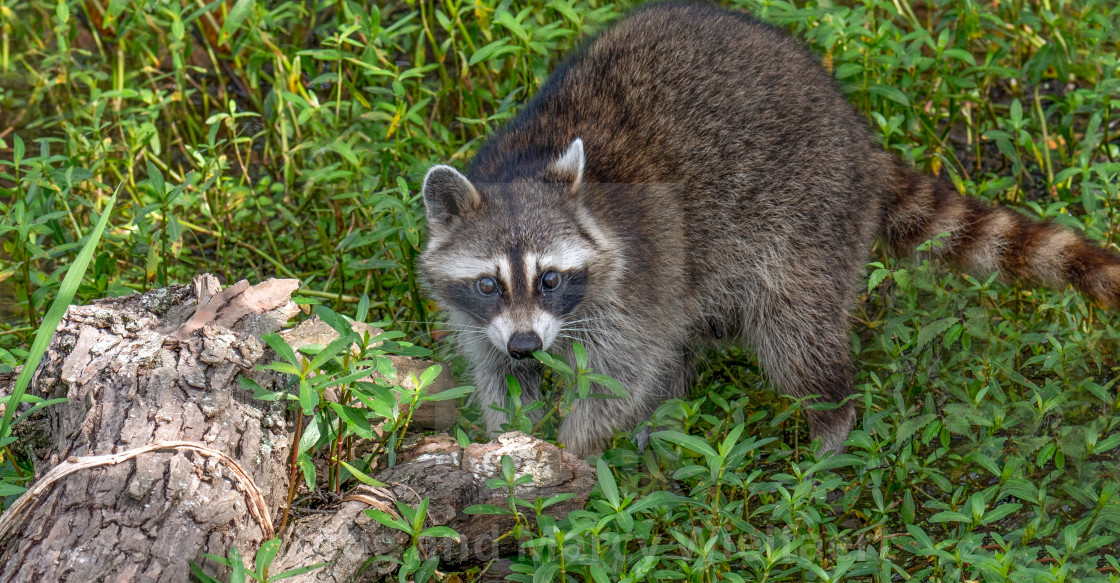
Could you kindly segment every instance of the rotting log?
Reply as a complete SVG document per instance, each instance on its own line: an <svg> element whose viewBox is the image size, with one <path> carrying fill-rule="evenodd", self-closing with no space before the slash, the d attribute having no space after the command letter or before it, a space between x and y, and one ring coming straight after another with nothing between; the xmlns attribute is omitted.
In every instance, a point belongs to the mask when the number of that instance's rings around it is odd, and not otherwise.
<svg viewBox="0 0 1120 583"><path fill-rule="evenodd" d="M278 374L254 370L275 357L259 337L282 327L299 309L289 300L299 282L273 279L252 287L243 281L223 290L213 276L199 276L191 286L176 286L69 308L29 388L29 394L68 401L47 408L20 426L21 442L35 458L37 478L31 489L0 517L0 581L187 581L192 560L220 578L220 567L202 558L203 553L225 556L232 545L248 555L272 535L286 499L293 418L282 403L256 400L236 380L243 373L268 390L283 390L289 381ZM447 436L415 437L398 455L398 464L374 475L388 488L362 487L291 522L271 572L327 561L331 564L294 581L351 581L365 560L376 555L399 555L409 545L408 537L367 518L363 510L373 507L394 513L394 499L413 506L424 496L430 499L427 526L449 525L463 535L461 540L428 539L422 545L426 554L442 556L444 565L475 563L514 550L515 541L492 542L512 525L504 516L462 514L469 504L504 504L504 492L487 490L485 480L498 476L501 455L511 455L520 474L531 473L535 480L517 490L519 497L530 499L570 491L577 496L548 510L556 517L585 504L595 473L585 463L551 445L520 434L506 434L494 442L461 447ZM427 428L454 423L455 409L431 410ZM360 578L371 579L391 569L392 565L373 563ZM303 336L288 334L289 343L319 343L306 327ZM394 360L400 371L419 371L428 363ZM454 386L449 377L438 381L434 390Z"/></svg>

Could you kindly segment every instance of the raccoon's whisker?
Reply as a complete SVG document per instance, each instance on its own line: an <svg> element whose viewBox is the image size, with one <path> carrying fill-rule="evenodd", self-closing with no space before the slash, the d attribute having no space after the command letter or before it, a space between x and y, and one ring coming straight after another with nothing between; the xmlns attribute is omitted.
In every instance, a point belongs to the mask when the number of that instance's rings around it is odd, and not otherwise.
<svg viewBox="0 0 1120 583"><path fill-rule="evenodd" d="M459 335L470 336L475 335L482 336L486 336L487 334L485 330L456 330L455 333Z"/></svg>
<svg viewBox="0 0 1120 583"><path fill-rule="evenodd" d="M573 320L563 322L566 325L575 324L579 324L597 321L600 318L585 318L581 319Z"/></svg>
<svg viewBox="0 0 1120 583"><path fill-rule="evenodd" d="M442 326L437 329L446 330L483 330L487 327L482 326L462 325L448 325Z"/></svg>
<svg viewBox="0 0 1120 583"><path fill-rule="evenodd" d="M427 324L442 328L449 327L458 327L462 328L471 327L479 329L484 329L484 326L477 326L469 324L456 324L447 322L435 321L409 321L399 320L395 323L422 324Z"/></svg>

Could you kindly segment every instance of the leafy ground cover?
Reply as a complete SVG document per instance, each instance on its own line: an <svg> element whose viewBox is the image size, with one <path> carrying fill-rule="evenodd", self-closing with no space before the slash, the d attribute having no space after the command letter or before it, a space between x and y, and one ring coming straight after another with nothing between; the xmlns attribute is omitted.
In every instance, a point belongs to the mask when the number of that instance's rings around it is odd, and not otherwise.
<svg viewBox="0 0 1120 583"><path fill-rule="evenodd" d="M509 118L578 40L624 13L631 3L600 0L501 1L419 0L371 6L357 2L159 2L146 0L0 1L0 367L15 367L26 360L33 335L99 217L112 213L74 301L144 290L210 271L227 278L298 277L302 296L342 314L382 324L442 354L437 314L418 286L412 263L422 246L423 216L418 188L425 167L439 160L461 165L487 133ZM809 452L800 405L767 391L751 355L730 351L706 362L692 400L667 404L656 415L661 432L643 454L622 434L598 464L601 483L587 510L516 533L527 541L512 577L526 581L903 580L1068 581L1120 579L1118 448L1118 321L1069 290L1050 291L961 276L920 260L891 260L878 251L870 259L867 293L854 310L860 416L846 455L819 462ZM1110 0L908 0L816 1L733 0L730 4L788 29L816 50L889 149L967 192L1071 227L1116 250L1120 232L1120 6ZM8 438L0 471L6 507L31 475L19 442ZM338 489L359 475L338 467L319 486ZM555 375L558 387L578 383L578 372ZM467 414L460 434L473 438Z"/></svg>

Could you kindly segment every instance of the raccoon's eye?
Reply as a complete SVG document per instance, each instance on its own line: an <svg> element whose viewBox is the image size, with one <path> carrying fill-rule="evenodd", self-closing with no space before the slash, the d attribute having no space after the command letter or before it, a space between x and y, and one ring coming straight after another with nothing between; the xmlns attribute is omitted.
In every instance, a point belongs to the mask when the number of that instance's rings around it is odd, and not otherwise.
<svg viewBox="0 0 1120 583"><path fill-rule="evenodd" d="M497 283L492 277L485 277L478 279L476 285L477 289L482 295L489 296L497 292Z"/></svg>
<svg viewBox="0 0 1120 583"><path fill-rule="evenodd" d="M541 275L541 284L543 289L547 291L556 289L561 284L561 275L557 271L550 270Z"/></svg>

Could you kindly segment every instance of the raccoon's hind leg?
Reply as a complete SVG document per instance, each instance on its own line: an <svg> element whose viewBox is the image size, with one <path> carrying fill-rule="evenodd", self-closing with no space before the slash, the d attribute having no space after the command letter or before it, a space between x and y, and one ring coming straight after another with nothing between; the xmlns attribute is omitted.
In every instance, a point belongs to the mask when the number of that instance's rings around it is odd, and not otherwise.
<svg viewBox="0 0 1120 583"><path fill-rule="evenodd" d="M817 401L839 403L851 394L854 374L848 336L849 326L846 313L838 307L815 305L798 305L786 297L765 303L752 327L751 339L763 370L779 392L799 398L819 394ZM842 445L852 429L855 418L854 406L849 402L837 408L825 411L806 410L812 439L821 438L821 453L845 451Z"/></svg>

